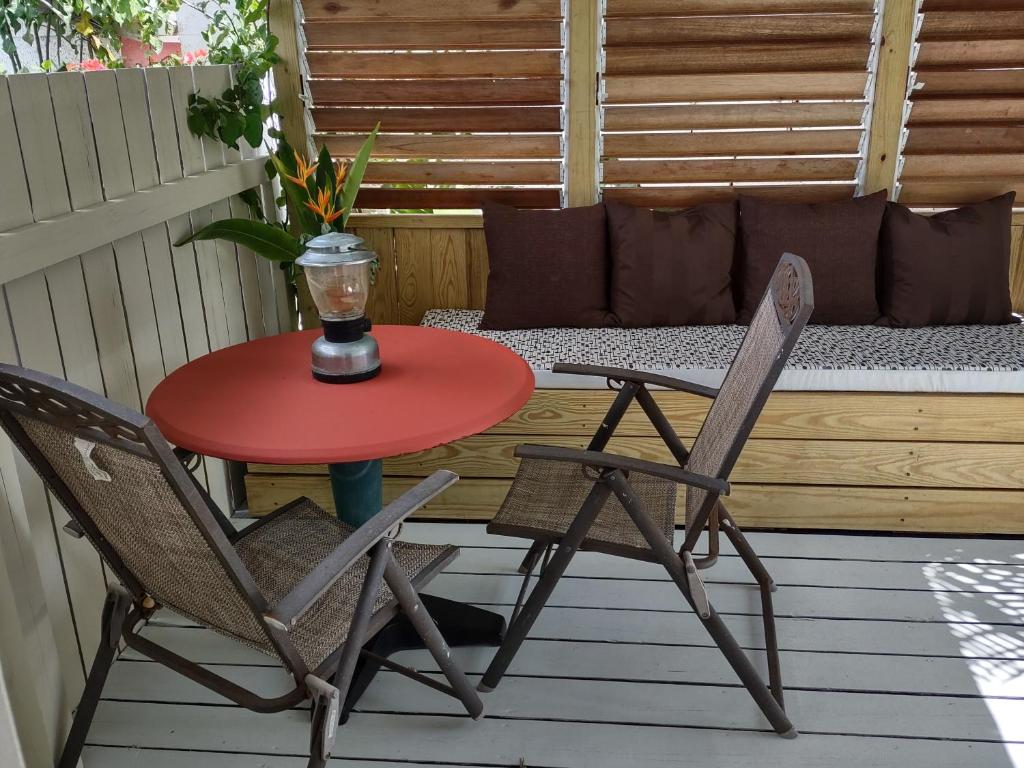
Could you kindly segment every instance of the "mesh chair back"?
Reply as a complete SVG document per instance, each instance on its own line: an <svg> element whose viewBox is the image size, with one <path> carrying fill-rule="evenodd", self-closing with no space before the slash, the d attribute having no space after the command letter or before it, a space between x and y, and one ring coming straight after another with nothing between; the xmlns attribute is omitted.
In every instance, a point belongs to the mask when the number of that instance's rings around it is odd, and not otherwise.
<svg viewBox="0 0 1024 768"><path fill-rule="evenodd" d="M254 643L267 638L241 585L249 576L231 560L234 550L153 422L137 413L62 380L10 365L0 365L0 422L123 583L139 597L145 592L162 604L204 624L218 628L231 628L231 634Z"/></svg>
<svg viewBox="0 0 1024 768"><path fill-rule="evenodd" d="M754 424L813 308L813 292L810 272L804 259L785 253L776 269L719 391L693 444L686 466L689 470L712 477L727 478ZM686 525L690 525L709 498L709 492L688 486L686 504Z"/></svg>

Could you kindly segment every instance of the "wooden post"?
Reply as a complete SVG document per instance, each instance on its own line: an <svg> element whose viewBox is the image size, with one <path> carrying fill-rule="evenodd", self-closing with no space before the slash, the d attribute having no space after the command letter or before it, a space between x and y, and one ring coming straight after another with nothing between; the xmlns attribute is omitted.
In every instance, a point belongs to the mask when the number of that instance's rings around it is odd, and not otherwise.
<svg viewBox="0 0 1024 768"><path fill-rule="evenodd" d="M870 128L866 153L866 163L863 188L865 194L888 188L891 198L895 189L908 80L917 8L916 0L888 0L884 4Z"/></svg>
<svg viewBox="0 0 1024 768"><path fill-rule="evenodd" d="M304 53L299 44L297 30L297 17L295 0L268 0L270 31L280 39L277 50L280 60L273 70L276 92L276 105L282 116L282 128L291 146L308 152L310 139L307 133L304 102L302 96L304 91L301 62Z"/></svg>
<svg viewBox="0 0 1024 768"><path fill-rule="evenodd" d="M594 0L570 0L568 5L567 62L567 82L568 94L566 114L567 166L567 187L566 202L569 207L591 205L598 201L598 157L597 148L599 141L598 110L598 63L600 51L600 20L599 3Z"/></svg>

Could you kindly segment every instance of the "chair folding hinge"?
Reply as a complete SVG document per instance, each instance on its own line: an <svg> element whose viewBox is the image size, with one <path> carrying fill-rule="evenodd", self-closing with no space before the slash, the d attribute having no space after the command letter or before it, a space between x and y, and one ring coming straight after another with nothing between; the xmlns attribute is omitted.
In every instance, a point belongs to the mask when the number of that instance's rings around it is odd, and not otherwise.
<svg viewBox="0 0 1024 768"><path fill-rule="evenodd" d="M707 592L696 565L691 552L683 551L683 558L691 599L700 618L705 619L710 618L710 604Z"/></svg>
<svg viewBox="0 0 1024 768"><path fill-rule="evenodd" d="M63 527L63 531L74 538L78 539L83 538L85 532L81 525L74 520L69 520Z"/></svg>

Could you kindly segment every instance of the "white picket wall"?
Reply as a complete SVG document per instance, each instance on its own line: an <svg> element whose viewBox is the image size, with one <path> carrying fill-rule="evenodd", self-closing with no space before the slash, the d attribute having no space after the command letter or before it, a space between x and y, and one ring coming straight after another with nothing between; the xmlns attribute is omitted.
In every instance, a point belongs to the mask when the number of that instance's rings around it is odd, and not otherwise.
<svg viewBox="0 0 1024 768"><path fill-rule="evenodd" d="M216 242L176 248L172 244L192 229L219 218L248 216L247 208L234 194L258 185L271 209L274 197L256 150L228 151L218 142L197 139L186 129L187 101L191 92L219 95L232 81L226 66L23 75L0 78L0 276L3 306L0 316L0 359L66 378L139 410L164 375L210 350L286 329L291 321L282 271L247 250ZM68 516L5 437L0 442L0 661L27 765L50 765L65 733L99 637L99 621L107 574L90 544L60 532ZM202 474L213 496L220 504L229 501L224 464L208 460Z"/></svg>

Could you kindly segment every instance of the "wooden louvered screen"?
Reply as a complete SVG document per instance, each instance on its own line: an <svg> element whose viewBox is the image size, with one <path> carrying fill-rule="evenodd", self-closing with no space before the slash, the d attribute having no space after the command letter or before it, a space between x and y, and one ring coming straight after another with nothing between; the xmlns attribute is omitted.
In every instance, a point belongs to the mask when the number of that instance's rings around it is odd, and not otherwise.
<svg viewBox="0 0 1024 768"><path fill-rule="evenodd" d="M359 198L361 208L431 209L474 208L485 198L525 207L560 207L563 183L563 25L561 0L302 0L310 92L316 144L325 143L337 157L352 157L366 132L379 120L382 131Z"/></svg>
<svg viewBox="0 0 1024 768"><path fill-rule="evenodd" d="M604 198L654 206L682 206L702 201L730 199L739 191L785 199L827 200L849 197L855 192L861 153L876 12L874 0L607 0L602 80L602 186Z"/></svg>
<svg viewBox="0 0 1024 768"><path fill-rule="evenodd" d="M924 0L909 119L898 200L909 205L944 206L980 200L1014 189L1018 190L1018 205L1024 197L1024 2L1020 0Z"/></svg>

